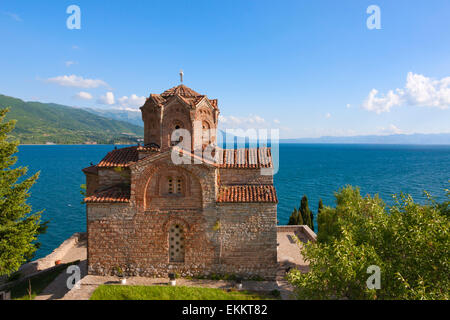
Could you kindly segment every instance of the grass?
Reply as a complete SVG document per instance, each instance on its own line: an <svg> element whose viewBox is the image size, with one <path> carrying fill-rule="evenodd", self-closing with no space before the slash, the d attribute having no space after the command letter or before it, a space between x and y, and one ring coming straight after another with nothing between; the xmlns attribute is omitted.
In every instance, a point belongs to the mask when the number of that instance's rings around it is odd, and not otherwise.
<svg viewBox="0 0 450 320"><path fill-rule="evenodd" d="M31 301L38 295L59 275L70 265L78 262L68 264L62 264L55 267L48 271L43 272L37 275L30 278L22 281L16 284L8 290L11 290L11 299L18 300L30 300L30 297L28 291L29 287L29 283L31 284Z"/></svg>
<svg viewBox="0 0 450 320"><path fill-rule="evenodd" d="M94 292L90 299L93 300L257 300L274 299L273 296L259 294L246 291L235 291L231 290L227 291L222 289L210 288L175 286L133 286L111 285L100 285Z"/></svg>

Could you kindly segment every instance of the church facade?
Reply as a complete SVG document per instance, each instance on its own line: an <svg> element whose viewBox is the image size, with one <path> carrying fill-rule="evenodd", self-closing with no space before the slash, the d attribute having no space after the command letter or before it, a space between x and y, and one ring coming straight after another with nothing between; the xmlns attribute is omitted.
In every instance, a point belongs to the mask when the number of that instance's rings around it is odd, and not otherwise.
<svg viewBox="0 0 450 320"><path fill-rule="evenodd" d="M82 170L86 176L86 202L88 245L88 270L89 274L104 275L115 274L119 266L127 275L166 277L168 273L177 273L182 276L235 275L247 278L275 279L277 266L277 197L272 175L267 173L273 166L270 148L219 149L216 145L216 130L219 119L218 102L181 84L160 94L151 94L141 109L144 126L144 144L112 150L98 163ZM210 157L201 156L207 150Z"/></svg>

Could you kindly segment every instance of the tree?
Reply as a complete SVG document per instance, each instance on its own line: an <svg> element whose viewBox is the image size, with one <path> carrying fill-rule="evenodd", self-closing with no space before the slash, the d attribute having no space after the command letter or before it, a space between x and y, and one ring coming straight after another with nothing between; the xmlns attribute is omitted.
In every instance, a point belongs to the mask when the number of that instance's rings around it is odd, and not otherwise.
<svg viewBox="0 0 450 320"><path fill-rule="evenodd" d="M13 168L18 158L13 155L18 151L17 147L19 142L10 140L9 134L15 127L15 120L4 122L8 109L2 109L0 112L0 275L8 275L18 270L21 265L32 258L34 253L39 248L39 243L36 242L37 236L45 231L47 222L41 223L41 212L31 213L32 208L26 201L29 196L29 190L38 178L39 172L26 179L27 167L21 167Z"/></svg>
<svg viewBox="0 0 450 320"><path fill-rule="evenodd" d="M288 225L302 225L303 223L302 217L297 209L298 208L294 208L294 209L289 219Z"/></svg>
<svg viewBox="0 0 450 320"><path fill-rule="evenodd" d="M288 276L290 282L295 285L298 299L442 299L449 300L450 278L442 275L450 274L449 254L450 242L449 229L448 202L438 204L433 202L423 205L415 203L410 196L401 194L395 197L396 203L388 209L377 195L362 197L358 189L348 186L336 193L336 208L326 207L320 211L319 217L318 242L306 244L302 250L303 258L310 263L310 272L303 274L297 270L291 271ZM381 288L377 290L368 288L367 281L369 277L368 266L377 265L381 271Z"/></svg>
<svg viewBox="0 0 450 320"><path fill-rule="evenodd" d="M322 211L324 207L323 208L323 203L322 199L319 199L318 208L318 214Z"/></svg>
<svg viewBox="0 0 450 320"><path fill-rule="evenodd" d="M308 205L308 200L306 195L304 195L301 200L300 208L299 209L301 217L302 215L303 224L307 225L311 228L313 228L311 218L311 212Z"/></svg>
<svg viewBox="0 0 450 320"><path fill-rule="evenodd" d="M322 199L319 199L318 208L317 217L319 217L320 213L323 210L324 206L323 208L323 203ZM311 214L311 221L312 229L314 232L314 218L312 214L312 211Z"/></svg>

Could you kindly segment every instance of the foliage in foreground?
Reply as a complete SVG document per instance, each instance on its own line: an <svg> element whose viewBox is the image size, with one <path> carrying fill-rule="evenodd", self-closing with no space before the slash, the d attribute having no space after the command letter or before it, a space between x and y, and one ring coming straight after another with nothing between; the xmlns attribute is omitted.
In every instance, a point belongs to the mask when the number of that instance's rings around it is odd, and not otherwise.
<svg viewBox="0 0 450 320"><path fill-rule="evenodd" d="M336 193L337 207L333 208L326 207L322 209L318 217L318 242L306 244L301 254L310 262L310 273L303 274L295 269L288 274L289 281L296 286L296 292L299 299L449 299L450 285L449 251L450 247L449 232L449 211L450 201L440 204L431 201L426 205L416 204L410 196L402 194L395 198L396 204L388 209L379 197L361 196L359 189L348 186ZM381 268L381 289L368 289L366 281L372 273L367 273L367 267L375 265Z"/></svg>
<svg viewBox="0 0 450 320"><path fill-rule="evenodd" d="M91 300L258 300L267 299L268 297L246 291L226 291L222 289L179 286L132 286L110 285L100 285L94 292L90 299Z"/></svg>
<svg viewBox="0 0 450 320"><path fill-rule="evenodd" d="M17 151L18 141L10 141L9 133L14 129L15 124L14 120L3 122L9 109L4 109L0 111L0 275L8 275L16 271L23 263L32 258L39 245L36 241L39 234L45 232L46 227L46 223L40 223L41 212L31 213L32 208L26 201L29 196L29 190L38 178L39 172L30 177L24 178L27 172L27 167L21 167L13 168L17 160L14 155Z"/></svg>

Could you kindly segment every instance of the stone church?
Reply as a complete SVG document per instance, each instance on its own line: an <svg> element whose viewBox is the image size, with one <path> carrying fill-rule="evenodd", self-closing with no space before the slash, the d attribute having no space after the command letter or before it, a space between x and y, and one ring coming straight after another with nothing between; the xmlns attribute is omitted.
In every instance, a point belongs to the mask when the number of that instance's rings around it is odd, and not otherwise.
<svg viewBox="0 0 450 320"><path fill-rule="evenodd" d="M261 174L261 169L269 170L273 167L270 147L222 149L216 146L215 130L218 126L219 114L218 101L200 94L182 84L159 94L151 94L141 109L144 126L144 144L135 146L116 149L110 152L97 164L82 170L86 176L86 193L88 248L88 273L99 275L115 274L118 266L128 275L165 277L172 272L182 276L235 275L247 278L275 279L277 265L277 198L272 175ZM200 152L208 146L214 146L213 159L202 157ZM173 157L174 153L192 161L174 164ZM172 133L182 128L190 135L181 139Z"/></svg>

